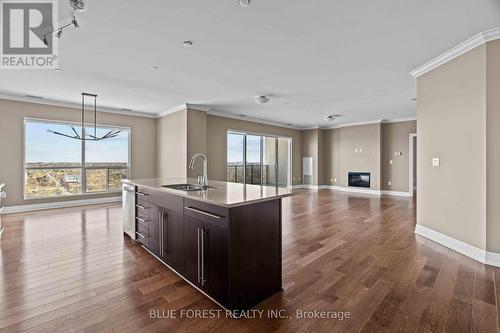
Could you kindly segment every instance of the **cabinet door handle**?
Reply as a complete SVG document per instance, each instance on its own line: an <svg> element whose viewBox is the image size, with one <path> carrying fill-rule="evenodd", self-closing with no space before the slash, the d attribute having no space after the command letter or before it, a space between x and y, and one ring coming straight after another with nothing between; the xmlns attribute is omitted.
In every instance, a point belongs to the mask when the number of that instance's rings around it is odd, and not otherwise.
<svg viewBox="0 0 500 333"><path fill-rule="evenodd" d="M162 229L162 233L164 234L162 238L163 250L163 254L166 255L168 251L168 213L162 213L162 220L163 224ZM166 243L165 245L165 241L166 239ZM166 221L165 219L166 217Z"/></svg>
<svg viewBox="0 0 500 333"><path fill-rule="evenodd" d="M139 209L146 210L147 208L147 207L137 204L136 203L136 207L141 208Z"/></svg>
<svg viewBox="0 0 500 333"><path fill-rule="evenodd" d="M158 220L159 240L159 244L160 256L164 255L163 254L163 242L162 238L163 234L163 216L161 212L159 212L158 215Z"/></svg>
<svg viewBox="0 0 500 333"><path fill-rule="evenodd" d="M137 195L142 196L147 196L147 194L140 192L136 192Z"/></svg>
<svg viewBox="0 0 500 333"><path fill-rule="evenodd" d="M185 209L207 216L217 219L219 219L222 217L220 216L203 211L192 207L185 207Z"/></svg>
<svg viewBox="0 0 500 333"><path fill-rule="evenodd" d="M135 233L142 238L145 238L145 236L138 232Z"/></svg>
<svg viewBox="0 0 500 333"><path fill-rule="evenodd" d="M206 281L205 276L205 249L204 240L206 231L202 228L201 231L201 285L204 286Z"/></svg>
<svg viewBox="0 0 500 333"><path fill-rule="evenodd" d="M200 275L200 228L197 228L197 280L199 284L201 282Z"/></svg>

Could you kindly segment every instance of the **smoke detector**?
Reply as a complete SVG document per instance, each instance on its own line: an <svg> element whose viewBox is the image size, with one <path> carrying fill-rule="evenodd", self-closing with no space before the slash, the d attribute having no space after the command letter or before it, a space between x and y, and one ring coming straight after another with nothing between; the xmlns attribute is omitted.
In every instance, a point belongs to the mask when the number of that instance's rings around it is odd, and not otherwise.
<svg viewBox="0 0 500 333"><path fill-rule="evenodd" d="M240 7L247 7L251 4L251 0L238 0L238 3Z"/></svg>
<svg viewBox="0 0 500 333"><path fill-rule="evenodd" d="M254 99L255 103L260 104L264 104L269 102L270 100L271 99L263 95L262 95L260 96L259 96Z"/></svg>
<svg viewBox="0 0 500 333"><path fill-rule="evenodd" d="M325 116L325 120L331 122L335 120L337 120L335 119L341 116L339 115L327 115L329 116Z"/></svg>

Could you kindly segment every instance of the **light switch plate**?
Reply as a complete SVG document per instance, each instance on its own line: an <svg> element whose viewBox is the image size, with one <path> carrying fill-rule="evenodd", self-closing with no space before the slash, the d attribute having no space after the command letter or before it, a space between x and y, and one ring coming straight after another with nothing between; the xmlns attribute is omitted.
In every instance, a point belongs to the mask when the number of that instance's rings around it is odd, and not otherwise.
<svg viewBox="0 0 500 333"><path fill-rule="evenodd" d="M391 159L389 162L392 166L393 162Z"/></svg>
<svg viewBox="0 0 500 333"><path fill-rule="evenodd" d="M433 159L432 157L432 166L435 167L439 167L440 165L440 159L438 157L434 157Z"/></svg>
<svg viewBox="0 0 500 333"><path fill-rule="evenodd" d="M388 185L391 186L392 184L392 182L390 181L388 181Z"/></svg>

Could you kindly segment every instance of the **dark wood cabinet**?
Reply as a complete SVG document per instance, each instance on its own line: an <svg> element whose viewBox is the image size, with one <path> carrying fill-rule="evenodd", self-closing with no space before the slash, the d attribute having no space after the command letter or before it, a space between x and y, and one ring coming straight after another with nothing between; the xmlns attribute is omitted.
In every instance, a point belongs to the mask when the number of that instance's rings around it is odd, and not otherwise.
<svg viewBox="0 0 500 333"><path fill-rule="evenodd" d="M162 257L167 264L178 271L182 272L184 267L184 241L183 237L184 233L184 222L182 213L180 213L171 209L162 208L161 213L163 224L162 230L163 232L163 241L162 245L163 251Z"/></svg>
<svg viewBox="0 0 500 333"><path fill-rule="evenodd" d="M200 248L201 244L200 233L203 228L203 222L192 217L188 216L184 216L184 268L185 276L189 281L198 286L201 286L200 276L201 274L201 265L200 267L201 260L200 255L201 253Z"/></svg>
<svg viewBox="0 0 500 333"><path fill-rule="evenodd" d="M185 270L186 278L224 306L227 302L228 282L228 238L227 229L201 220L190 216L185 216L185 252Z"/></svg>
<svg viewBox="0 0 500 333"><path fill-rule="evenodd" d="M178 196L158 190L150 189L146 196L141 196L141 205L148 205L136 210L136 230L145 236L141 241L145 247L171 268L203 292L228 309L233 310L245 310L251 308L281 289L281 198L273 200L228 208ZM147 219L144 218L144 209L147 209Z"/></svg>
<svg viewBox="0 0 500 333"><path fill-rule="evenodd" d="M149 246L146 247L154 254L159 257L161 257L160 244L161 244L160 239L160 217L161 207L155 204L149 203L149 210L148 214L149 218Z"/></svg>

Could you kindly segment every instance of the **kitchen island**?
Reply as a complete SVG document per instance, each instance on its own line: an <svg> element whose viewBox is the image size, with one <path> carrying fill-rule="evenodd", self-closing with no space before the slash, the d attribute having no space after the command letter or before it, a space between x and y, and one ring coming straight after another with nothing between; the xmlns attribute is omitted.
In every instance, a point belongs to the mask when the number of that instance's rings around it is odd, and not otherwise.
<svg viewBox="0 0 500 333"><path fill-rule="evenodd" d="M122 182L135 187L135 232L130 236L142 244L145 249L200 291L224 308L233 311L246 310L251 308L282 289L281 217L281 199L292 194L290 189L277 187L210 181L208 189L185 191L164 187L179 184L196 184L195 179L178 178L127 180Z"/></svg>

